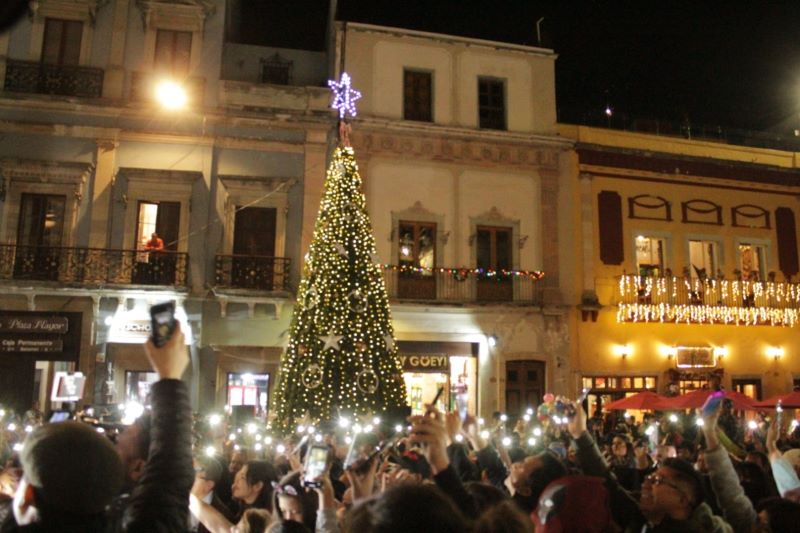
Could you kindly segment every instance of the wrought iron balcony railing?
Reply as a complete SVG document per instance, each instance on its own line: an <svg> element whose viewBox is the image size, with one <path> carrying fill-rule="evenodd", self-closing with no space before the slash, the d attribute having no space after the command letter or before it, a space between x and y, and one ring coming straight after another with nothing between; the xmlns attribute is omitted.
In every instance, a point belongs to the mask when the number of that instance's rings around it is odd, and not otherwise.
<svg viewBox="0 0 800 533"><path fill-rule="evenodd" d="M185 287L187 283L188 254L168 251L150 251L36 246L20 246L9 244L0 244L0 280L21 280L52 281L66 284L87 285L133 285Z"/></svg>
<svg viewBox="0 0 800 533"><path fill-rule="evenodd" d="M539 272L515 271L487 271L478 269L452 268L419 269L393 265L383 265L383 274L390 299L399 300L429 302L435 301L453 303L509 303L539 305L543 304L544 284L539 282L543 274Z"/></svg>
<svg viewBox="0 0 800 533"><path fill-rule="evenodd" d="M215 284L217 288L226 289L251 289L265 291L290 291L289 278L290 259L277 257L244 255L217 255L215 259Z"/></svg>
<svg viewBox="0 0 800 533"><path fill-rule="evenodd" d="M685 278L681 277L645 277L634 275L620 276L618 287L618 322L629 322L711 323L715 324L793 326L800 322L800 284L784 282L769 282L738 280Z"/></svg>
<svg viewBox="0 0 800 533"><path fill-rule="evenodd" d="M70 96L90 98L101 98L103 89L104 70L99 68L65 65L53 65L37 62L8 59L6 69L4 90L16 92Z"/></svg>

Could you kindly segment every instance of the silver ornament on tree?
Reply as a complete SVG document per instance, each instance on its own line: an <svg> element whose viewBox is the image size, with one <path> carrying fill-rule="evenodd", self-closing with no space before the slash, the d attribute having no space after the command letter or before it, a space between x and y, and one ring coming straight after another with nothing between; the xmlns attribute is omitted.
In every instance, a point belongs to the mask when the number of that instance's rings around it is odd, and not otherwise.
<svg viewBox="0 0 800 533"><path fill-rule="evenodd" d="M368 394L373 394L379 389L379 379L376 373L370 368L365 368L358 373L356 377L356 385L361 392Z"/></svg>
<svg viewBox="0 0 800 533"><path fill-rule="evenodd" d="M367 311L369 303L366 295L362 293L359 289L353 289L348 295L348 306L351 311L361 314Z"/></svg>
<svg viewBox="0 0 800 533"><path fill-rule="evenodd" d="M319 364L313 363L306 368L302 373L301 380L304 386L309 389L313 389L317 388L322 384L324 377L323 371Z"/></svg>

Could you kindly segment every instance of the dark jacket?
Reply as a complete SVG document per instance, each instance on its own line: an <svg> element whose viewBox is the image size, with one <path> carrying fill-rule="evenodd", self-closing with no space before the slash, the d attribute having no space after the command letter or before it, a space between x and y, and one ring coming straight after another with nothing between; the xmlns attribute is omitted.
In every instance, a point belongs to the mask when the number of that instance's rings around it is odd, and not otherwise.
<svg viewBox="0 0 800 533"><path fill-rule="evenodd" d="M151 441L148 459L142 476L133 492L123 518L123 532L128 533L148 532L153 533L184 531L188 522L188 504L190 491L195 477L193 466L191 443L192 421L190 401L186 385L181 380L160 380L151 387L152 416L151 421Z"/></svg>
<svg viewBox="0 0 800 533"><path fill-rule="evenodd" d="M90 523L76 524L74 528L60 524L53 528L39 524L23 527L18 526L12 516L0 528L1 533L31 533L105 531L131 533L150 533L183 532L187 528L189 495L194 478L191 448L191 409L187 389L184 383L178 380L161 380L153 385L151 398L152 406L151 439L148 459L142 476L130 497L116 500L122 521L110 511L104 516L95 516Z"/></svg>

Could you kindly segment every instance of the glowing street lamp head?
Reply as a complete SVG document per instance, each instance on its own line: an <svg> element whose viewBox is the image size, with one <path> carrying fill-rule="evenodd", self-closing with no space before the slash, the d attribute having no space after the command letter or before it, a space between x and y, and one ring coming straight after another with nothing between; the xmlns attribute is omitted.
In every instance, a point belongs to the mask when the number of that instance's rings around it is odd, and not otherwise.
<svg viewBox="0 0 800 533"><path fill-rule="evenodd" d="M188 102L188 98L185 89L179 84L170 80L163 80L156 85L155 90L156 99L165 109L172 110L179 110L184 108Z"/></svg>

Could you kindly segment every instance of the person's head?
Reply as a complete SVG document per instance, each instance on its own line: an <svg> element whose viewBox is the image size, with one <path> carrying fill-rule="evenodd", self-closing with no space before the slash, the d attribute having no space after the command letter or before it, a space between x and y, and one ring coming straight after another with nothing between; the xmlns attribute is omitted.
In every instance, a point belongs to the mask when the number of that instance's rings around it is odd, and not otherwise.
<svg viewBox="0 0 800 533"><path fill-rule="evenodd" d="M268 511L261 509L256 509L252 508L246 510L237 524L231 528L231 533L264 533L269 525L271 520L271 516Z"/></svg>
<svg viewBox="0 0 800 533"><path fill-rule="evenodd" d="M767 478L765 472L755 463L744 461L745 462L736 463L734 467L736 471L741 485L746 495L754 506L763 499L768 496Z"/></svg>
<svg viewBox="0 0 800 533"><path fill-rule="evenodd" d="M307 493L302 484L301 473L293 472L283 477L275 486L273 503L274 515L278 521L293 521L302 523L312 531L315 527L318 498L314 492Z"/></svg>
<svg viewBox="0 0 800 533"><path fill-rule="evenodd" d="M613 436L611 446L611 450L613 455L618 458L633 457L633 445L628 435L623 433L618 433Z"/></svg>
<svg viewBox="0 0 800 533"><path fill-rule="evenodd" d="M346 517L343 532L348 533L399 533L411 531L435 531L439 533L461 533L468 530L465 520L450 498L441 493L439 489L432 485L400 484L377 496L356 504Z"/></svg>
<svg viewBox="0 0 800 533"><path fill-rule="evenodd" d="M657 446L653 458L656 463L662 463L664 460L677 457L677 452L675 446L662 444Z"/></svg>
<svg viewBox="0 0 800 533"><path fill-rule="evenodd" d="M235 476L242 467L248 460L248 453L246 449L239 448L241 449L236 449L232 452L228 467L229 473Z"/></svg>
<svg viewBox="0 0 800 533"><path fill-rule="evenodd" d="M523 482L530 488L531 492L532 498L537 499L546 486L554 480L567 474L566 468L560 460L551 452L547 451L535 455L526 457L522 462L512 464L511 471L512 483L517 479Z"/></svg>
<svg viewBox="0 0 800 533"><path fill-rule="evenodd" d="M536 508L530 516L536 528L537 533L566 533L574 531L590 533L607 531L611 523L610 496L601 478L586 476L565 476L550 483L541 494Z"/></svg>
<svg viewBox="0 0 800 533"><path fill-rule="evenodd" d="M486 483L475 481L465 482L464 488L470 495L477 508L479 515L483 514L484 511L509 499L504 492L495 486Z"/></svg>
<svg viewBox="0 0 800 533"><path fill-rule="evenodd" d="M159 234L158 236L157 232L153 232L151 235L151 239L155 241L155 240L159 239Z"/></svg>
<svg viewBox="0 0 800 533"><path fill-rule="evenodd" d="M216 458L204 456L200 456L195 461L195 478L193 492L206 495L212 492L222 479L222 466Z"/></svg>
<svg viewBox="0 0 800 533"><path fill-rule="evenodd" d="M277 472L271 464L265 461L249 461L236 473L231 489L232 497L247 507L254 507L272 510L272 483L277 480Z"/></svg>
<svg viewBox="0 0 800 533"><path fill-rule="evenodd" d="M770 469L770 464L769 459L765 453L760 451L752 450L747 453L744 461L756 464L765 472L769 472L771 468Z"/></svg>
<svg viewBox="0 0 800 533"><path fill-rule="evenodd" d="M39 427L27 437L20 455L24 474L18 486L13 505L13 512L18 524L22 526L37 522L44 524L65 526L95 523L102 518L105 508L118 493L123 483L123 469L121 461L110 441L86 425L75 422L64 422Z"/></svg>
<svg viewBox="0 0 800 533"><path fill-rule="evenodd" d="M507 533L533 533L533 525L530 519L522 513L516 504L509 500L505 500L481 513L471 529L471 533L493 533L500 531Z"/></svg>
<svg viewBox="0 0 800 533"><path fill-rule="evenodd" d="M756 509L758 512L758 521L753 529L753 533L769 533L787 531L795 531L800 520L800 503L783 498L775 497L762 501Z"/></svg>
<svg viewBox="0 0 800 533"><path fill-rule="evenodd" d="M695 458L695 447L692 443L687 441L684 441L676 446L676 456L688 462L694 462Z"/></svg>
<svg viewBox="0 0 800 533"><path fill-rule="evenodd" d="M675 458L668 458L663 461L654 473L647 477L642 485L640 504L640 508L645 515L649 517L670 516L677 519L686 519L698 505L704 501L704 492L702 480L691 464L681 459Z"/></svg>
<svg viewBox="0 0 800 533"><path fill-rule="evenodd" d="M273 521L267 529L267 533L311 533L311 530L301 523L292 521Z"/></svg>
<svg viewBox="0 0 800 533"><path fill-rule="evenodd" d="M122 462L125 474L125 487L130 490L139 480L142 474L149 455L150 439L150 415L147 411L129 426L116 438L116 450Z"/></svg>

